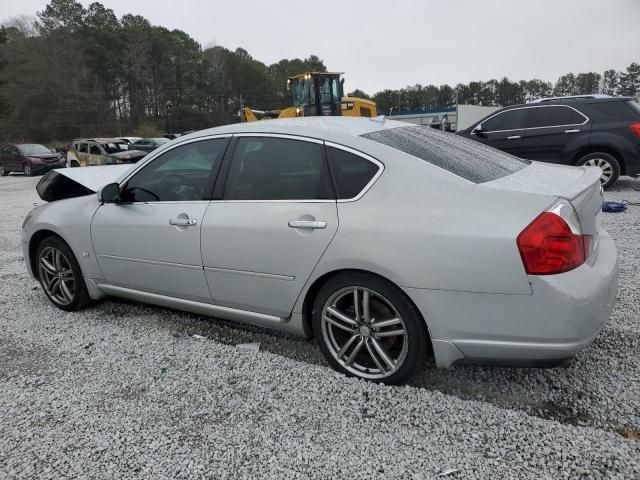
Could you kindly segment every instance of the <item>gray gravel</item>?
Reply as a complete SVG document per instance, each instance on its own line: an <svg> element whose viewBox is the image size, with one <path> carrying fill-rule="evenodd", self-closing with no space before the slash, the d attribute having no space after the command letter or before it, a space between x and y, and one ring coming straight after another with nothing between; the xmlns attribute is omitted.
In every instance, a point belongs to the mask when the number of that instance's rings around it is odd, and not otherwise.
<svg viewBox="0 0 640 480"><path fill-rule="evenodd" d="M409 387L387 387L345 378L327 367L314 343L217 320L119 300L106 300L81 313L65 313L49 305L37 284L25 274L19 243L20 219L37 199L33 188L37 180L13 175L0 181L0 478L36 478L378 478L427 479L456 468L447 478L640 478L640 291L640 207L631 207L627 213L605 215L605 224L617 242L621 259L620 296L611 322L593 344L568 367L548 370L460 367L447 371L429 370ZM606 198L640 201L640 181L626 178ZM236 343L262 342L259 354L235 348Z"/></svg>

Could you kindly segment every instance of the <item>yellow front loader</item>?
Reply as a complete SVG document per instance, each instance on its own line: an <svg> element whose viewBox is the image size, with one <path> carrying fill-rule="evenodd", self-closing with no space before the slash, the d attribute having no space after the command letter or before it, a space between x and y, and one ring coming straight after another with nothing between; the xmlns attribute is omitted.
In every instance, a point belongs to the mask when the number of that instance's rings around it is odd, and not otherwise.
<svg viewBox="0 0 640 480"><path fill-rule="evenodd" d="M340 79L341 73L337 72L307 72L288 78L287 86L292 95L293 106L280 110L265 111L261 110L253 110L247 106L238 112L242 122L248 122L273 118L287 118L309 116L349 116L372 117L377 116L377 108L375 103L369 100L353 97L343 97L343 80Z"/></svg>

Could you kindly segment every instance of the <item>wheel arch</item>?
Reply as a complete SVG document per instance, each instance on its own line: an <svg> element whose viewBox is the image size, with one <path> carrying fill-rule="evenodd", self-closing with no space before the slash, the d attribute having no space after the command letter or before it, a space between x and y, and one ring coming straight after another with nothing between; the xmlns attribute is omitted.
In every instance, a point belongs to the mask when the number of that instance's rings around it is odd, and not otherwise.
<svg viewBox="0 0 640 480"><path fill-rule="evenodd" d="M626 175L626 167L624 159L622 155L614 148L610 146L604 145L587 145L578 150L574 156L572 160L572 165L576 165L580 159L586 155L593 153L600 152L606 153L612 155L618 162L620 166L620 175Z"/></svg>
<svg viewBox="0 0 640 480"><path fill-rule="evenodd" d="M31 237L29 241L29 259L31 270L35 278L39 280L38 267L37 269L36 257L37 249L41 242L47 238L54 236L58 238L64 242L70 249L69 243L58 233L48 229L42 229L35 232Z"/></svg>
<svg viewBox="0 0 640 480"><path fill-rule="evenodd" d="M332 278L338 275L346 273L364 273L375 276L395 286L409 303L413 306L420 316L428 338L430 350L429 354L433 357L433 343L429 326L424 316L410 296L406 294L402 288L397 283L381 274L369 270L358 268L342 268L329 271L321 275L313 281L305 293L302 305L302 320L304 332L307 338L313 338L312 318L313 306L316 297L322 287Z"/></svg>

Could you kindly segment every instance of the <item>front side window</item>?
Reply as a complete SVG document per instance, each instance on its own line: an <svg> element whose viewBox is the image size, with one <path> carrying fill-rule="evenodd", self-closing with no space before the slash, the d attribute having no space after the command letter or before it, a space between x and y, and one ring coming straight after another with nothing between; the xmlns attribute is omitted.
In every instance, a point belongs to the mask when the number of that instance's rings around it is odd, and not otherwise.
<svg viewBox="0 0 640 480"><path fill-rule="evenodd" d="M586 119L585 117L571 108L564 106L547 106L543 107L532 107L528 122L528 128L537 128L544 127L563 126L583 123Z"/></svg>
<svg viewBox="0 0 640 480"><path fill-rule="evenodd" d="M101 155L101 151L97 144L91 144L89 153L93 155Z"/></svg>
<svg viewBox="0 0 640 480"><path fill-rule="evenodd" d="M341 149L331 147L327 147L328 158L338 199L351 199L357 197L369 183L377 173L380 167L374 163L360 156Z"/></svg>
<svg viewBox="0 0 640 480"><path fill-rule="evenodd" d="M299 140L271 137L242 137L238 140L233 156L225 187L224 200L310 200L331 198L328 176L324 163L324 152L321 144Z"/></svg>
<svg viewBox="0 0 640 480"><path fill-rule="evenodd" d="M227 142L227 138L221 138L194 142L178 146L157 157L147 164L128 181L122 193L123 201L128 202L186 201L194 201L206 199L213 180L213 175L222 159Z"/></svg>
<svg viewBox="0 0 640 480"><path fill-rule="evenodd" d="M490 132L494 131L513 130L522 129L525 127L528 110L529 109L523 108L505 111L485 121L481 122L484 131Z"/></svg>

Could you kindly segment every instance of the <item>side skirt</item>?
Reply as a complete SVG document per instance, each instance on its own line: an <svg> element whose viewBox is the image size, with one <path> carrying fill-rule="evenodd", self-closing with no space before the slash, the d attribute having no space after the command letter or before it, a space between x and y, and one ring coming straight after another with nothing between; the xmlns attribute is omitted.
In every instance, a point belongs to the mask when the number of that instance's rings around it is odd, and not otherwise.
<svg viewBox="0 0 640 480"><path fill-rule="evenodd" d="M289 322L290 318L284 318L211 304L204 303L136 290L118 286L102 284L97 284L96 287L105 294L170 308L223 319L285 332L295 335L301 335L299 330Z"/></svg>

